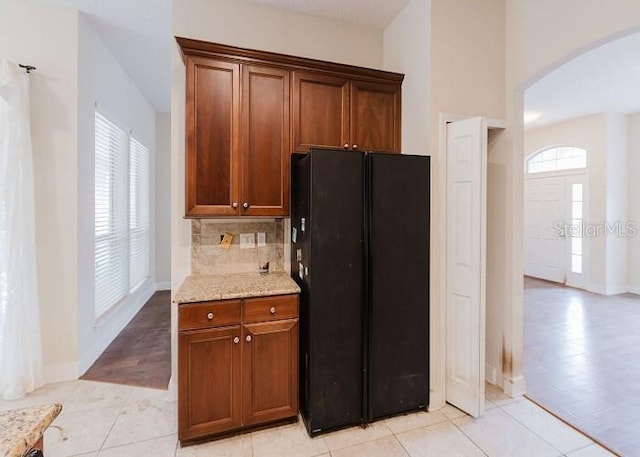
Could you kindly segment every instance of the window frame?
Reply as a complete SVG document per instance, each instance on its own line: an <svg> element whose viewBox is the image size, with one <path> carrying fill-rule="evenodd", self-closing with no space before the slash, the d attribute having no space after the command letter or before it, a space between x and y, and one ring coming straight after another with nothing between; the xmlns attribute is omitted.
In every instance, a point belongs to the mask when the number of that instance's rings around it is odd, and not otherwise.
<svg viewBox="0 0 640 457"><path fill-rule="evenodd" d="M97 107L94 111L94 225L94 317L97 321L131 296L133 292L151 277L151 229L150 224L152 211L151 194L152 170L151 149L136 135L132 131L125 129L107 113ZM99 118L115 131L108 133L120 135L121 139L117 146L118 157L109 156L106 168L102 166L102 175L98 175L99 160L106 160L99 156ZM132 239L141 234L142 241L143 267L135 282L132 280L133 258ZM132 168L134 152L141 152L143 156L142 180L136 180L144 188L135 190L132 187L133 181ZM136 192L136 209L142 208L142 213L136 212L137 218L142 220L140 226L132 227L132 199ZM116 244L105 249L112 251L100 258L98 243L104 243L105 239ZM107 225L105 233L99 233L98 217L103 217L102 223ZM99 261L105 261L105 257L114 263L102 268L98 266ZM117 277L106 279L97 276L106 273L117 273ZM108 210L99 215L98 204L106 205ZM106 300L101 300L99 294L111 292L115 290ZM98 195L100 185L106 196ZM114 190L114 186L123 186L118 190ZM134 151L134 143L140 146ZM131 230L140 231L134 235Z"/></svg>
<svg viewBox="0 0 640 457"><path fill-rule="evenodd" d="M566 144L558 144L545 147L537 150L527 156L524 161L524 173L528 176L535 176L549 174L564 174L585 171L588 167L588 150L582 147ZM559 160L569 160L579 158L575 156L560 158L559 155L561 149L568 149L581 152L584 159L584 166L575 166L560 168L557 167ZM546 153L550 153L551 152L555 152L555 158L551 160L540 160L539 163L554 162L557 166L553 169L545 169L538 171L531 171L530 166L536 158L541 157Z"/></svg>

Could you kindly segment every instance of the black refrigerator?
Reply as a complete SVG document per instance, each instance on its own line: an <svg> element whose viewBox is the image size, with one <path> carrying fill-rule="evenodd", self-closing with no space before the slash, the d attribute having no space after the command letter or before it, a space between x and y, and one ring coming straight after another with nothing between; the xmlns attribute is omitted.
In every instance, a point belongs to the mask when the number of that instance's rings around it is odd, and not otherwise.
<svg viewBox="0 0 640 457"><path fill-rule="evenodd" d="M313 435L351 425L366 423L396 414L426 408L429 401L429 237L430 157L421 156L322 149L311 149L307 155L295 155L292 162L291 275L301 288L300 313L300 395L301 413L309 434Z"/></svg>

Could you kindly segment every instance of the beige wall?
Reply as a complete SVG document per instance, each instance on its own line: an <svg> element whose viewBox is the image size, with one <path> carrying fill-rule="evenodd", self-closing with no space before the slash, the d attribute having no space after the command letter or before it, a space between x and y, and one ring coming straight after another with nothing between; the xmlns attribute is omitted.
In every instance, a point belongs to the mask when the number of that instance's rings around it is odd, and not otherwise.
<svg viewBox="0 0 640 457"><path fill-rule="evenodd" d="M504 113L505 41L505 12L503 0L494 0L479 2L472 0L432 0L429 27L430 38L428 83L429 87L428 142L432 160L432 243L431 310L432 372L431 381L433 392L431 406L436 407L444 403L444 273L441 267L444 259L445 237L445 189L446 170L441 147L440 114L456 114L501 119ZM502 346L501 315L504 302L502 289L494 292L491 288L495 267L501 259L503 238L494 240L491 230L488 230L487 273L487 309L486 360L497 371L501 370ZM503 208L491 204L490 194L501 190L493 185L492 174L505 172L491 162L494 137L502 134L493 132L489 145L488 182L488 225L492 225L492 213ZM412 97L411 93L403 92L406 98Z"/></svg>
<svg viewBox="0 0 640 457"><path fill-rule="evenodd" d="M156 289L161 290L170 289L171 279L171 188L171 114L156 114L156 155L155 189L156 201L155 215L156 235L155 243L156 277Z"/></svg>
<svg viewBox="0 0 640 457"><path fill-rule="evenodd" d="M407 154L432 155L433 151L429 150L429 133L427 128L429 120L429 59L430 49L429 44L430 0L411 0L407 5L384 31L383 38L383 60L385 69L405 74L403 83L402 116L402 151Z"/></svg>
<svg viewBox="0 0 640 457"><path fill-rule="evenodd" d="M74 11L45 6L30 0L3 0L0 4L0 55L15 62L36 66L38 71L31 73L31 112L34 165L36 220L36 248L42 328L44 374L46 383L67 378L68 373L77 371L78 348L75 329L77 318L77 222L78 212L77 199L78 157L77 134L77 90L78 14Z"/></svg>

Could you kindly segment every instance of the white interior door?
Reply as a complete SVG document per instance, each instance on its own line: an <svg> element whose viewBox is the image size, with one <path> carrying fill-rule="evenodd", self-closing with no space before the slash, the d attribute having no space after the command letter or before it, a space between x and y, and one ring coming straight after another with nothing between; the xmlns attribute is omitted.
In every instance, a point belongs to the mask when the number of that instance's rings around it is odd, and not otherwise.
<svg viewBox="0 0 640 457"><path fill-rule="evenodd" d="M524 269L525 275L556 282L564 283L566 279L566 237L560 233L560 229L567 221L567 205L565 177L563 176L526 178L525 182L525 239L524 254L525 262Z"/></svg>
<svg viewBox="0 0 640 457"><path fill-rule="evenodd" d="M446 336L445 385L446 401L475 417L484 413L485 348L485 277L486 235L486 176L487 130L485 121L481 118L473 118L447 124L446 243Z"/></svg>

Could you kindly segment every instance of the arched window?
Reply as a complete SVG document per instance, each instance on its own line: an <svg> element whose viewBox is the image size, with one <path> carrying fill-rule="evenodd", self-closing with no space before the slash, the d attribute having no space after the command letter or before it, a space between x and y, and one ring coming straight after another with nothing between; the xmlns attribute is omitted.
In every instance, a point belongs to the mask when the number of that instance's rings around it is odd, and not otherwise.
<svg viewBox="0 0 640 457"><path fill-rule="evenodd" d="M526 170L527 174L557 171L582 168L586 168L587 164L587 151L580 148L569 146L557 146L545 149L536 153L529 158L526 163Z"/></svg>

